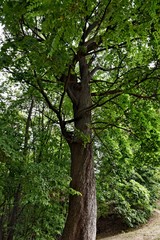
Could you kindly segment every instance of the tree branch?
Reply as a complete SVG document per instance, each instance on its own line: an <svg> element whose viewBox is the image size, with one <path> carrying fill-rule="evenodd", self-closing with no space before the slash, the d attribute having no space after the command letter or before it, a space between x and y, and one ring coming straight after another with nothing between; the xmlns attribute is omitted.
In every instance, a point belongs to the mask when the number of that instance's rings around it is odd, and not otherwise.
<svg viewBox="0 0 160 240"><path fill-rule="evenodd" d="M149 99L147 100L155 98L159 96L160 96L160 94L156 94L156 93L149 96L145 95L141 95L133 93L127 93L131 96L133 96L140 99Z"/></svg>
<svg viewBox="0 0 160 240"><path fill-rule="evenodd" d="M123 90L116 89L114 90L110 90L103 92L99 93L95 92L91 93L92 96L106 96L114 94L121 93L119 94L123 93Z"/></svg>
<svg viewBox="0 0 160 240"><path fill-rule="evenodd" d="M100 70L104 72L110 72L115 70L119 70L119 69L123 68L123 66L119 66L112 68L105 68L97 65L90 73L91 77L98 71Z"/></svg>
<svg viewBox="0 0 160 240"><path fill-rule="evenodd" d="M95 127L91 128L97 130L99 129L102 130L107 129L105 128L110 126L111 127L115 127L127 132L133 134L131 135L136 135L130 130L132 129L128 129L124 127L122 127L112 123L100 122L95 122L91 124L94 124L92 125L97 124L103 124L106 126L102 127Z"/></svg>
<svg viewBox="0 0 160 240"><path fill-rule="evenodd" d="M53 105L48 97L41 84L40 78L39 80L36 76L37 84L38 84L40 93L41 93L45 100L48 106L57 116L59 120L61 120L59 112Z"/></svg>
<svg viewBox="0 0 160 240"><path fill-rule="evenodd" d="M24 147L24 151L23 152L24 156L26 156L28 147L29 134L29 130L31 119L31 117L34 105L34 98L32 97L30 106L27 119L26 124L25 132Z"/></svg>
<svg viewBox="0 0 160 240"><path fill-rule="evenodd" d="M101 25L104 20L109 6L112 0L109 0L107 5L106 6L104 10L104 12L100 20L95 33L94 37L97 35Z"/></svg>

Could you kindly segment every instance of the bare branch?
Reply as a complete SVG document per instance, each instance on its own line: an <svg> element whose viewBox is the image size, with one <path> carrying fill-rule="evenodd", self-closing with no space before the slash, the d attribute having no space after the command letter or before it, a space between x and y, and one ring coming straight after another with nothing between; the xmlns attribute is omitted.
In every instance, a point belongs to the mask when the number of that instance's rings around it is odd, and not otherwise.
<svg viewBox="0 0 160 240"><path fill-rule="evenodd" d="M25 21L24 18L22 18L20 23L21 29L25 37L26 33L24 32L23 25L25 26L32 31L32 32L37 38L36 39L41 42L47 39L46 38L44 35L41 34L40 36L40 32L41 30L36 27L34 29L29 26Z"/></svg>
<svg viewBox="0 0 160 240"><path fill-rule="evenodd" d="M51 102L48 96L44 90L41 83L41 80L37 78L39 77L36 76L36 72L34 71L35 72L35 76L37 81L38 87L39 85L39 90L42 95L44 98L48 106L57 116L59 120L61 120L59 112L54 106Z"/></svg>
<svg viewBox="0 0 160 240"><path fill-rule="evenodd" d="M87 37L91 32L98 24L98 21L96 21L91 24L89 26L84 33L84 39L88 38Z"/></svg>
<svg viewBox="0 0 160 240"><path fill-rule="evenodd" d="M104 72L110 72L116 70L118 70L124 67L122 66L120 66L112 68L105 68L97 65L90 73L91 77L98 71L100 70Z"/></svg>
<svg viewBox="0 0 160 240"><path fill-rule="evenodd" d="M25 133L24 146L24 150L23 148L24 157L27 153L28 146L29 134L29 130L31 119L31 117L34 105L34 98L32 97L30 106L27 119L25 129Z"/></svg>
<svg viewBox="0 0 160 240"><path fill-rule="evenodd" d="M70 79L71 71L71 66L70 64L68 71L68 73L66 77L64 77L64 88L60 101L59 108L59 112L61 116L62 109L62 106L64 98L68 88L68 84Z"/></svg>
<svg viewBox="0 0 160 240"><path fill-rule="evenodd" d="M115 127L125 131L129 133L133 133L132 134L134 133L131 131L132 130L124 127L122 127L112 123L101 122L97 121L99 122L95 122L91 123L94 125L97 124L101 124L106 125L102 128L103 127L95 127L92 129L104 129L102 130L107 129L105 128L110 126L111 127Z"/></svg>
<svg viewBox="0 0 160 240"><path fill-rule="evenodd" d="M99 93L95 92L91 93L92 96L106 96L114 94L118 94L116 93L121 94L124 92L122 90L116 89L114 90L110 90L103 92Z"/></svg>
<svg viewBox="0 0 160 240"><path fill-rule="evenodd" d="M145 95L141 95L133 93L127 93L131 96L133 96L140 99L147 99L145 100L149 99L153 99L154 97L154 99L159 96L160 96L160 94L156 94L156 93L149 96Z"/></svg>
<svg viewBox="0 0 160 240"><path fill-rule="evenodd" d="M107 50L106 49L106 47L103 47L96 50L94 48L91 52L91 49L90 52L86 53L86 56L99 53L100 52Z"/></svg>
<svg viewBox="0 0 160 240"><path fill-rule="evenodd" d="M101 25L104 20L105 19L108 8L112 0L109 0L107 5L106 6L104 10L104 12L100 20L95 33L94 36L95 37L97 35Z"/></svg>

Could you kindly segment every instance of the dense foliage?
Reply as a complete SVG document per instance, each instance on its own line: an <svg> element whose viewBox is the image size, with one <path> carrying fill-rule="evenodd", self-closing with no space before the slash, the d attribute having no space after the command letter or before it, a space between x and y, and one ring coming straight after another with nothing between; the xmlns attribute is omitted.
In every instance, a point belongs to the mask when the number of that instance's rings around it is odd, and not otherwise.
<svg viewBox="0 0 160 240"><path fill-rule="evenodd" d="M160 182L159 173L159 161L160 157L159 146L160 145L159 138L159 112L155 112L150 105L142 103L143 107L148 109L147 114L145 111L142 116L142 112L136 113L137 118L140 114L142 119L139 126L136 126L136 131L141 133L141 136L126 129L122 128L115 129L115 125L112 129L105 129L98 139L99 145L97 145L96 155L97 163L97 187L99 207L99 216L106 216L109 214L119 214L127 224L132 227L140 223L144 223L151 213L156 199L159 195L159 186ZM145 128L146 115L149 114ZM134 128L134 122L133 124L133 130Z"/></svg>
<svg viewBox="0 0 160 240"><path fill-rule="evenodd" d="M159 1L134 1L126 0L76 1L68 0L62 1L40 0L14 1L0 0L0 20L4 28L4 38L1 45L0 66L1 70L5 75L1 75L0 106L0 238L9 240L34 239L57 239L63 230L66 218L69 199L68 194L80 196L82 195L70 186L70 150L67 144L65 133L70 133L82 141L84 150L88 143L93 142L97 191L98 211L98 217L110 214L118 214L130 227L145 222L152 210L153 205L159 193L160 149L159 91L160 87L159 42L159 17L160 7ZM92 105L81 110L80 119L85 112L92 111L92 121L88 127L92 132L91 137L76 128L75 110L77 102L76 98L83 87L83 80L81 61L85 58L90 80L89 83L92 101Z"/></svg>
<svg viewBox="0 0 160 240"><path fill-rule="evenodd" d="M60 135L59 130L56 125L54 125L49 116L46 119L43 105L40 101L36 104L30 96L24 98L20 89L20 94L10 95L7 91L7 97L4 98L1 104L0 131L1 138L0 139L0 166L0 183L1 228L3 239L7 239L14 227L15 229L15 239L29 239L34 238L43 239L44 234L46 239L51 239L61 232L64 225L64 221L66 212L67 196L69 191L68 186L70 180L68 172L67 160L69 157L63 140Z"/></svg>

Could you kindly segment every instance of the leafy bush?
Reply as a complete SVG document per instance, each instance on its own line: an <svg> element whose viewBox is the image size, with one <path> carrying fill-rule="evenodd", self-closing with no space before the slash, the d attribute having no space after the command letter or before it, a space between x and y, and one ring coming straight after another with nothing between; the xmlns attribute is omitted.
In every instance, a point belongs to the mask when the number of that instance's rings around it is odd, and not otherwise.
<svg viewBox="0 0 160 240"><path fill-rule="evenodd" d="M119 215L128 226L131 227L144 223L149 217L152 211L155 201L159 196L158 192L159 182L160 184L159 178L158 169L147 170L146 167L141 167L141 175L133 169L128 176L123 175L123 178L117 175L113 176L113 174L106 176L106 181L104 178L102 183L97 182L97 188L98 210L98 217L102 216L106 216L109 214L115 214Z"/></svg>
<svg viewBox="0 0 160 240"><path fill-rule="evenodd" d="M131 227L138 224L144 223L149 216L150 216L151 210L152 209L150 203L150 194L146 187L143 186L134 180L130 180L129 182L125 181L122 181L124 182L118 184L118 189L114 190L115 198L115 212L116 212L120 215L121 215L125 222Z"/></svg>

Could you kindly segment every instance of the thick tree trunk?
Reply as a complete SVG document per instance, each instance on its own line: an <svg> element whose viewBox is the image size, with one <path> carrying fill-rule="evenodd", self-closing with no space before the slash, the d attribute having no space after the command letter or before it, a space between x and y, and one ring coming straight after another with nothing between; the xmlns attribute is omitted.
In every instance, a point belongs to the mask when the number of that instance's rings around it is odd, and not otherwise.
<svg viewBox="0 0 160 240"><path fill-rule="evenodd" d="M68 217L66 223L62 240L96 240L96 204L95 183L94 172L92 154L92 148L91 144L87 144L85 148L82 144L74 143L70 146L71 150L72 160L71 176L72 178L71 187L77 191L81 193L81 195L70 195L69 208Z"/></svg>
<svg viewBox="0 0 160 240"><path fill-rule="evenodd" d="M80 193L80 195L71 195L69 201L69 208L68 215L62 238L62 240L96 240L96 216L97 212L96 199L95 180L94 171L93 157L91 135L91 110L89 110L91 103L91 97L89 85L89 78L88 67L86 61L84 57L82 57L79 62L80 66L81 82L82 83L74 82L74 88L71 88L72 92L69 92L71 99L73 103L73 108L75 120L75 134L71 141L68 141L70 147L71 155L71 188L72 188Z"/></svg>

